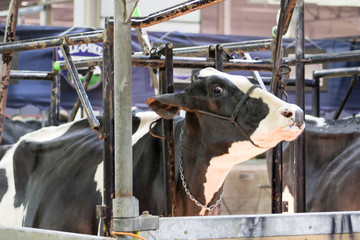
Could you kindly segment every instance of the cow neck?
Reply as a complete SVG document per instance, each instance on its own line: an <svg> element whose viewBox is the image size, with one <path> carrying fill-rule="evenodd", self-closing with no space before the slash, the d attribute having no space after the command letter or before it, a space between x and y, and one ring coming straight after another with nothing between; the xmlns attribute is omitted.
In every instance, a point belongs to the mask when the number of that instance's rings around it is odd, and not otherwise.
<svg viewBox="0 0 360 240"><path fill-rule="evenodd" d="M183 203L182 212L176 215L198 215L213 214L213 210L219 205L222 198L222 187L214 193L212 200L207 204L205 204L204 184L206 180L205 176L211 160L213 156L221 155L217 148L209 147L206 140L208 139L204 133L208 129L204 129L199 125L199 121L195 113L187 113L187 116L181 129L179 140L179 165L180 179L178 181L178 193L181 192L181 202ZM176 209L181 211L181 207L177 205ZM183 169L183 173L180 172Z"/></svg>

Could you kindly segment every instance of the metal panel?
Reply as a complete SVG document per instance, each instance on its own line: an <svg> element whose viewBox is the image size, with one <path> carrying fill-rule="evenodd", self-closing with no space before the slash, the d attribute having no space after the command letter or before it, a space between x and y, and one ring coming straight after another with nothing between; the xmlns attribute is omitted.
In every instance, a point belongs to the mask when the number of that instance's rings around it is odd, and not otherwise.
<svg viewBox="0 0 360 240"><path fill-rule="evenodd" d="M359 239L360 235L360 212L340 212L332 213L306 213L288 214L256 215L242 216L238 215L224 216L190 217L160 218L160 225L157 231L144 232L140 234L150 240L155 239L159 240L178 239L176 240L185 239L255 239L270 239L274 240L279 239L283 240L294 239L310 240L311 239Z"/></svg>
<svg viewBox="0 0 360 240"><path fill-rule="evenodd" d="M114 238L99 237L89 235L70 233L55 231L38 229L19 227L10 227L0 226L0 235L1 240L50 240L48 239L55 240L109 240Z"/></svg>

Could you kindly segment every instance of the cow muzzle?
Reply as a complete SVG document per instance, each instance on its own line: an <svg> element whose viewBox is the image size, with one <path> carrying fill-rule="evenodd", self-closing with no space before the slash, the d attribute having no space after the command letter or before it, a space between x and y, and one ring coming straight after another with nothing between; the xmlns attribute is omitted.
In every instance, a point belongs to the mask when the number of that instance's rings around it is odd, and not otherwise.
<svg viewBox="0 0 360 240"><path fill-rule="evenodd" d="M291 122L290 126L298 127L299 129L303 129L304 127L304 115L303 111L299 107L295 105L291 105L290 107L285 107L281 109L280 110L280 114L284 117L290 120Z"/></svg>

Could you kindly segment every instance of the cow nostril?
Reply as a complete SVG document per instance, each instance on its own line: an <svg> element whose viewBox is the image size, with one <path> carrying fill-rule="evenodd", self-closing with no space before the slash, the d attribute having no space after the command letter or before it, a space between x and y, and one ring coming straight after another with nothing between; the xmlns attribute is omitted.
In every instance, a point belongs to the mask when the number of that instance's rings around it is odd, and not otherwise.
<svg viewBox="0 0 360 240"><path fill-rule="evenodd" d="M293 116L293 113L292 112L288 110L285 110L281 112L281 116L282 115L287 118L289 118Z"/></svg>

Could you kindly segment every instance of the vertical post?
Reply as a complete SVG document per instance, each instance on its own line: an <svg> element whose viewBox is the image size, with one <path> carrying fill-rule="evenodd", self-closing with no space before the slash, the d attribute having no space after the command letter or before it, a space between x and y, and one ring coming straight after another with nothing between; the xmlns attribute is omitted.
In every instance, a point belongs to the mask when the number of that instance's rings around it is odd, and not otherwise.
<svg viewBox="0 0 360 240"><path fill-rule="evenodd" d="M113 199L113 217L120 219L129 219L139 217L139 207L138 200L133 195L133 184L132 145L132 75L131 52L131 14L135 7L137 2L131 7L133 1L115 0L114 9L115 9L114 20L114 130L115 136L114 140L115 146L115 199ZM127 237L119 236L116 238L128 239ZM114 228L115 231L120 230Z"/></svg>
<svg viewBox="0 0 360 240"><path fill-rule="evenodd" d="M271 184L272 188L272 213L282 213L282 143L278 143L273 149L272 154L272 172L271 176L272 182ZM272 46L272 59L274 67L273 68L271 85L270 90L276 97L281 97L280 87L278 83L280 77L277 73L280 67L280 63L282 60L281 50L282 40L281 41L282 35L276 32L276 36L273 37Z"/></svg>
<svg viewBox="0 0 360 240"><path fill-rule="evenodd" d="M51 101L50 105L49 122L49 126L58 126L59 124L59 119L60 99L60 77L57 73L54 77L54 78L51 83Z"/></svg>
<svg viewBox="0 0 360 240"><path fill-rule="evenodd" d="M60 89L61 85L60 84L61 80L59 74L56 74L53 79L51 83L51 99L49 117L49 126L58 126L59 124L59 119L60 101L60 94L61 90ZM56 61L56 51L54 48L53 55L53 61Z"/></svg>
<svg viewBox="0 0 360 240"><path fill-rule="evenodd" d="M6 103L7 97L10 78L10 74L12 63L12 52L4 53L3 52L2 57L1 76L0 89L0 143L1 139L3 127L3 123L5 115ZM4 42L12 42L15 40L17 20L18 16L18 12L19 0L11 0L9 7L9 13L7 17L6 31L4 37Z"/></svg>
<svg viewBox="0 0 360 240"><path fill-rule="evenodd" d="M162 124L163 131L165 138L163 142L163 163L164 169L165 203L165 209L164 216L175 216L175 196L176 192L175 177L175 163L173 131L173 120L169 120L163 119ZM160 68L160 94L172 93L174 92L173 79L173 45L168 43L165 46L165 68Z"/></svg>
<svg viewBox="0 0 360 240"><path fill-rule="evenodd" d="M209 58L213 58L215 62L215 68L220 71L224 70L223 69L223 61L222 57L223 53L223 46L219 44L217 45L210 45L209 48Z"/></svg>
<svg viewBox="0 0 360 240"><path fill-rule="evenodd" d="M114 49L114 32L113 21L106 20L103 36L103 87L103 126L102 130L104 139L104 160L103 173L104 171L103 201L105 216L102 217L103 221L102 225L102 229L104 229L104 236L111 237L112 204L112 198L114 198L114 128L114 55L113 53Z"/></svg>
<svg viewBox="0 0 360 240"><path fill-rule="evenodd" d="M297 0L296 7L296 45L295 50L296 58L297 62L295 66L296 70L296 103L305 113L305 90L304 63L300 62L304 57L304 0ZM295 142L295 159L294 157L296 185L295 202L294 201L295 208L295 212L306 212L305 199L305 136L303 132Z"/></svg>
<svg viewBox="0 0 360 240"><path fill-rule="evenodd" d="M320 117L320 84L319 77L314 77L314 85L312 89L312 115L316 117Z"/></svg>

